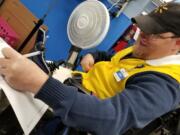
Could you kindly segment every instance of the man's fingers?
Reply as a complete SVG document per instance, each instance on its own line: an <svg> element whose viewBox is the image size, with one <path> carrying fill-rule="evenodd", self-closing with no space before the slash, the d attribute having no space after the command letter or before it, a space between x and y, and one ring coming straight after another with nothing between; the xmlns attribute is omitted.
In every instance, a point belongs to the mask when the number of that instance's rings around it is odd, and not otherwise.
<svg viewBox="0 0 180 135"><path fill-rule="evenodd" d="M91 68L92 67L88 64L82 67L85 72L88 72Z"/></svg>
<svg viewBox="0 0 180 135"><path fill-rule="evenodd" d="M5 58L15 58L21 56L18 52L13 49L9 47L5 47L7 48L3 48L2 51L3 54Z"/></svg>
<svg viewBox="0 0 180 135"><path fill-rule="evenodd" d="M6 68L0 68L0 75L6 76L8 72Z"/></svg>
<svg viewBox="0 0 180 135"><path fill-rule="evenodd" d="M10 63L9 64L10 61L9 60L4 58L0 58L0 68L6 68Z"/></svg>

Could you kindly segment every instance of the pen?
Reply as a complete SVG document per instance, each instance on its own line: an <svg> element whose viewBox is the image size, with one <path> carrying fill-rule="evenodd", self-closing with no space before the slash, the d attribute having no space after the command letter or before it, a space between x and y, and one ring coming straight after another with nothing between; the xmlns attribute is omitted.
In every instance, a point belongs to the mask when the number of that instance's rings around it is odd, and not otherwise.
<svg viewBox="0 0 180 135"><path fill-rule="evenodd" d="M27 58L35 56L41 54L41 51L35 51L37 52L27 53L29 54L24 54L23 56Z"/></svg>

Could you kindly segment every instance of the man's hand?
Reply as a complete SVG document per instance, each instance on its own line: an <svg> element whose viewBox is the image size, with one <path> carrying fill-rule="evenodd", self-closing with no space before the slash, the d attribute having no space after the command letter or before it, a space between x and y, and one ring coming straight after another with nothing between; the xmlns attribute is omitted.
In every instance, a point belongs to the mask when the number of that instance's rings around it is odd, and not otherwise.
<svg viewBox="0 0 180 135"><path fill-rule="evenodd" d="M92 55L90 54L86 54L88 55L85 55L81 61L81 65L84 71L87 72L92 68L95 62L95 61Z"/></svg>
<svg viewBox="0 0 180 135"><path fill-rule="evenodd" d="M0 58L0 73L11 87L20 91L27 91L35 93L39 92L38 91L46 81L48 79L48 75L47 75L34 63L30 60L26 58L11 48L5 48L1 50L5 58Z"/></svg>

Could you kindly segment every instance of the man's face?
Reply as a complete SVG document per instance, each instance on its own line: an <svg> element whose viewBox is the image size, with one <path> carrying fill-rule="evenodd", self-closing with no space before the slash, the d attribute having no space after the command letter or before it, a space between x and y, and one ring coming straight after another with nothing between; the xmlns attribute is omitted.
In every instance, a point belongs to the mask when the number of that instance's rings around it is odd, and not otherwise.
<svg viewBox="0 0 180 135"><path fill-rule="evenodd" d="M162 57L174 54L176 54L178 49L176 43L177 38L173 38L174 36L174 34L170 32L160 34L152 35L145 34L144 32L141 32L137 41L135 45L134 44L133 56L137 58L146 59L144 60L153 59L162 58Z"/></svg>

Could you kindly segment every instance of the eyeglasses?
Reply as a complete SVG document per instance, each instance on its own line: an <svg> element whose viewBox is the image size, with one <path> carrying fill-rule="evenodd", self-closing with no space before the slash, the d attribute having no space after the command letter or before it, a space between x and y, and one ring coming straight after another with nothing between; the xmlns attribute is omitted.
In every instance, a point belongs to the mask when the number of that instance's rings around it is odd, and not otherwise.
<svg viewBox="0 0 180 135"><path fill-rule="evenodd" d="M177 38L177 36L176 35L170 36L164 36L161 34L147 34L143 32L141 32L141 36L145 38L148 38L152 40L163 39L173 38Z"/></svg>

